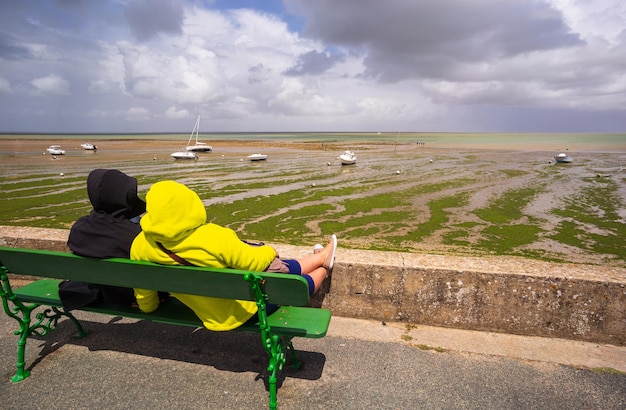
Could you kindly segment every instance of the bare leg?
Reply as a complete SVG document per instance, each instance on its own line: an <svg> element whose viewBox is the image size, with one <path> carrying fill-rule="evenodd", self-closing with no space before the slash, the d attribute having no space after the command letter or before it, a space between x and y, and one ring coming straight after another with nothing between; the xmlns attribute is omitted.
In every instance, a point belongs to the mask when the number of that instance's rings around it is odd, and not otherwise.
<svg viewBox="0 0 626 410"><path fill-rule="evenodd" d="M333 243L332 240L329 244L317 253L308 255L302 258L297 260L300 263L302 271L302 274L311 274L315 270L323 266L326 259L333 251Z"/></svg>
<svg viewBox="0 0 626 410"><path fill-rule="evenodd" d="M302 274L308 274L313 279L314 285L314 289L313 293L317 292L328 275L329 273L328 264L325 268L325 262L327 265L334 256L335 246L335 242L332 240L326 247L319 249L316 253L308 255L303 258L298 260L302 270Z"/></svg>
<svg viewBox="0 0 626 410"><path fill-rule="evenodd" d="M328 273L327 269L323 267L320 267L307 274L313 279L314 285L314 291L313 293L317 292L321 285L328 275Z"/></svg>

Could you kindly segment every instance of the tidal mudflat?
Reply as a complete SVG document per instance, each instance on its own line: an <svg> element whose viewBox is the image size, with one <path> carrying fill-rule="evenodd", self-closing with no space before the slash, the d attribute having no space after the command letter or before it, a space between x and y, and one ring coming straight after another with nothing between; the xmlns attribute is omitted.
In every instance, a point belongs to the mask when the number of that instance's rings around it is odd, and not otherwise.
<svg viewBox="0 0 626 410"><path fill-rule="evenodd" d="M81 150L79 140L1 139L0 144L0 190L2 194L0 224L68 228L76 218L90 211L85 185L87 173L96 168L116 168L139 179L139 195L143 197L151 184L159 180L174 179L196 190L205 203L209 220L235 229L245 238L298 245L311 245L325 240L333 232L340 236L342 247L455 255L490 256L516 256L553 261L626 266L626 247L622 244L626 234L626 149L608 152L590 149L570 150L575 162L568 164L555 164L553 157L560 149L549 145L511 146L442 145L402 141L311 140L307 141L212 140L213 152L200 155L197 161L174 160L168 154L181 148L181 141L128 139L93 141L99 148L96 152ZM356 165L342 166L336 157L345 149L352 149L358 157ZM55 157L43 154L51 143L60 143L67 155ZM245 156L258 152L268 154L268 161L250 162Z"/></svg>

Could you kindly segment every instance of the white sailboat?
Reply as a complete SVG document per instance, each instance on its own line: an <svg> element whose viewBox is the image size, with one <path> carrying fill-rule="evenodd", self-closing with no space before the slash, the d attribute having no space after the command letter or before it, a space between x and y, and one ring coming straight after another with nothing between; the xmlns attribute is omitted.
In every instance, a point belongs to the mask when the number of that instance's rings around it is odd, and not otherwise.
<svg viewBox="0 0 626 410"><path fill-rule="evenodd" d="M198 141L198 136L200 120L200 115L198 118L189 139L188 144L185 151L198 152L212 152L212 146L206 144L206 143ZM195 136L195 144L191 145L192 140Z"/></svg>
<svg viewBox="0 0 626 410"><path fill-rule="evenodd" d="M178 159L189 160L187 159L197 160L198 158L196 152L201 152L212 151L212 147L209 146L203 143L198 142L198 132L200 119L199 115L198 118L187 143L187 146L182 150L172 153L171 155L174 159ZM196 140L195 145L191 145L194 136Z"/></svg>

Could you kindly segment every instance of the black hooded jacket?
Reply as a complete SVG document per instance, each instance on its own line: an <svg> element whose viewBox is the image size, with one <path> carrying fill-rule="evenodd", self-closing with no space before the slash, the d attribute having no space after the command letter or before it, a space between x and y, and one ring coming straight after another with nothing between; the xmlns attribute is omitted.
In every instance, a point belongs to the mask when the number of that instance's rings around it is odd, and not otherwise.
<svg viewBox="0 0 626 410"><path fill-rule="evenodd" d="M131 219L144 213L147 205L137 195L137 180L117 170L97 169L89 174L87 181L87 192L93 208L89 215L79 218L71 228L68 243L69 248L77 255L98 258L111 258L116 257L129 258L131 243L141 230L140 224L131 221Z"/></svg>
<svg viewBox="0 0 626 410"><path fill-rule="evenodd" d="M129 258L131 245L134 239L141 231L140 225L130 220L146 212L146 204L137 195L137 180L117 170L105 169L96 169L90 173L87 179L87 192L93 208L89 215L79 218L71 228L67 245L77 255L96 258ZM64 307L69 310L100 300L111 303L130 304L136 301L132 289L65 281L60 286L59 294Z"/></svg>

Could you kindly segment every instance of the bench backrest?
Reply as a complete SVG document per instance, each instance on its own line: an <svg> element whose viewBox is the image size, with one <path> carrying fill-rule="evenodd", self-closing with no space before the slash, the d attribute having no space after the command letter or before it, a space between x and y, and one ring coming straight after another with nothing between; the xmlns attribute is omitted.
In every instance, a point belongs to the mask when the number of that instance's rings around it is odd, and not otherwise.
<svg viewBox="0 0 626 410"><path fill-rule="evenodd" d="M10 274L73 280L83 282L132 288L138 288L242 300L255 300L249 282L244 279L247 271L201 267L173 266L161 265L149 262L120 259L96 259L77 256L70 253L16 248L0 247L0 265L5 266ZM280 305L301 306L307 305L309 300L307 281L299 275L253 272L264 279L263 290L269 297L268 302Z"/></svg>

